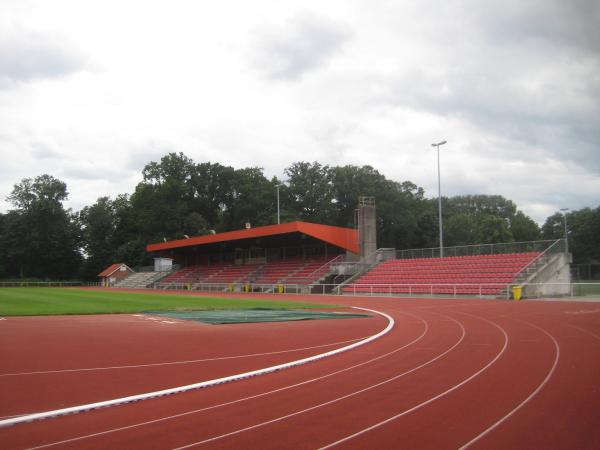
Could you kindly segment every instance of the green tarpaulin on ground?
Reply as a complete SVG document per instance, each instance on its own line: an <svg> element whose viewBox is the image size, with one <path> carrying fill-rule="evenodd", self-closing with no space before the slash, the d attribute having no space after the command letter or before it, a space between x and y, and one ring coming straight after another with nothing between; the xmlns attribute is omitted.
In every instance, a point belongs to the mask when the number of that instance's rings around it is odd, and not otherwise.
<svg viewBox="0 0 600 450"><path fill-rule="evenodd" d="M249 323L264 322L297 321L302 320L340 319L353 318L362 318L370 316L363 314L342 313L334 312L319 312L300 310L268 309L248 309L244 310L193 310L171 311L145 311L145 314L167 317L175 319L199 321L204 323L213 324Z"/></svg>

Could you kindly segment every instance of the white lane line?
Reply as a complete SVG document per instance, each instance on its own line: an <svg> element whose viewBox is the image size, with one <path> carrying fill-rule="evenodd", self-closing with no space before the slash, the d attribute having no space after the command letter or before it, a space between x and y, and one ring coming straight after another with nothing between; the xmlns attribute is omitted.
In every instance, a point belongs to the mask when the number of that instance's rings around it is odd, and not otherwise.
<svg viewBox="0 0 600 450"><path fill-rule="evenodd" d="M600 308L596 308L598 309L588 310L569 311L565 311L564 314L576 315L587 314L593 314L600 313Z"/></svg>
<svg viewBox="0 0 600 450"><path fill-rule="evenodd" d="M413 315L409 313L401 312L401 314L408 315L419 319L424 325L424 330L420 335L410 342L389 352L351 366L323 375L287 386L222 403L173 415L112 429L76 437L31 448L30 450L45 448L108 434L154 424L211 410L256 399L302 386L328 378L374 362L392 355L419 342L429 331L429 326L427 322L421 318Z"/></svg>
<svg viewBox="0 0 600 450"><path fill-rule="evenodd" d="M66 369L28 372L12 373L0 374L0 377L46 374L93 371L107 370L124 369L140 368L171 365L179 365L203 362L219 361L222 360L248 358L250 357L263 356L295 352L327 347L333 346L350 342L358 341L367 337L362 337L355 339L341 341L333 343L301 348L284 350L279 351L230 356L226 357L210 358L191 360L176 361L160 363L154 363L135 365L112 366L88 368L84 368Z"/></svg>
<svg viewBox="0 0 600 450"><path fill-rule="evenodd" d="M431 403L460 388L471 381L490 367L503 355L508 345L508 336L505 330L500 326L493 322L483 318L481 319L492 324L502 332L504 336L504 344L502 348L494 358L487 364L479 370L461 382L441 393L415 406L386 419L346 437L320 448L319 450L327 449L345 442L364 434L411 413L418 409L430 404Z"/></svg>
<svg viewBox="0 0 600 450"><path fill-rule="evenodd" d="M560 355L560 346L554 337L545 330L529 322L519 320L519 321L527 324L541 331L549 337L553 341L555 348L555 358L551 368L544 379L533 392L511 411L491 426L462 446L461 446L459 450L465 449L472 445L491 432L507 420L539 393L544 386L545 386L552 376L557 366Z"/></svg>
<svg viewBox="0 0 600 450"><path fill-rule="evenodd" d="M464 339L466 335L466 331L464 327L459 321L454 321L460 326L462 333L460 338L455 344L439 355L418 366L375 384L367 386L367 387L336 398L326 402L321 403L305 409L301 410L263 422L214 437L175 448L175 450L180 450L211 442L265 426L271 424L285 420L338 402L384 385L416 371L432 363L446 355L455 349Z"/></svg>
<svg viewBox="0 0 600 450"><path fill-rule="evenodd" d="M11 415L5 416L1 416L0 419L5 419L9 418L18 417L24 414L18 414L16 415Z"/></svg>
<svg viewBox="0 0 600 450"><path fill-rule="evenodd" d="M388 320L387 326L379 332L361 341L324 353L294 361L252 371L178 387L124 397L105 401L48 411L19 417L10 419L0 420L0 428L26 422L69 414L76 413L143 400L190 391L229 382L266 374L302 365L328 357L342 353L366 344L375 340L387 334L394 326L394 319L390 316L384 313L365 308L354 307L354 308L374 313L384 317Z"/></svg>
<svg viewBox="0 0 600 450"><path fill-rule="evenodd" d="M578 326L572 325L567 325L570 327L578 330L593 337L598 340L600 340L600 336L586 329L582 328Z"/></svg>

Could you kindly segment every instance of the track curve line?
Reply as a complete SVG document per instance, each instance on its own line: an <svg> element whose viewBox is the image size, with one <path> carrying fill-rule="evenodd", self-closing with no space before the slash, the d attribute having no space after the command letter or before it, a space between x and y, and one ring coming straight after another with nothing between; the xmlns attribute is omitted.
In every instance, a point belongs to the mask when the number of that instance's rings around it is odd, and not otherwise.
<svg viewBox="0 0 600 450"><path fill-rule="evenodd" d="M492 324L501 331L504 337L504 345L497 355L483 367L476 372L459 383L431 398L395 415L388 418L373 425L320 448L319 450L329 449L382 426L395 420L411 413L418 409L431 403L458 389L471 381L490 367L503 355L508 345L508 335L502 327L494 322L475 315L463 313L462 314L480 318L480 319Z"/></svg>
<svg viewBox="0 0 600 450"><path fill-rule="evenodd" d="M560 356L560 347L556 339L544 329L529 322L518 320L544 333L552 340L555 347L555 358L552 366L546 376L533 392L511 411L495 423L468 442L460 447L459 450L466 449L478 441L491 432L507 420L519 410L534 397L538 394L551 378L557 366Z"/></svg>
<svg viewBox="0 0 600 450"><path fill-rule="evenodd" d="M359 341L367 337L359 337L361 338L352 339L326 344L300 348L268 352L239 355L191 360L174 361L159 363L153 363L133 365L109 366L103 367L64 369L40 371L23 372L19 372L0 374L0 377L23 376L61 373L99 371L109 370L128 369L142 368L173 365L182 365L203 362L219 361L224 360L248 358L258 356L263 356L272 355L302 351L333 346L353 342Z"/></svg>
<svg viewBox="0 0 600 450"><path fill-rule="evenodd" d="M40 445L34 447L30 447L29 450L41 449L105 435L116 432L128 430L179 418L199 413L256 399L302 386L328 378L374 362L390 356L419 342L429 331L429 326L427 322L420 317L403 311L402 314L417 318L423 322L424 326L423 332L413 340L393 350L365 361L322 375L289 385L245 397L193 410L185 411L180 413L141 422L133 424L79 436L63 440Z"/></svg>
<svg viewBox="0 0 600 450"><path fill-rule="evenodd" d="M464 327L460 322L442 314L437 314L446 317L455 322L460 326L462 333L458 341L442 353L427 361L419 365L392 377L364 388L319 404L273 419L227 433L183 446L175 448L175 450L181 450L208 443L221 439L265 426L274 423L278 422L330 405L376 388L396 380L431 364L454 350L464 339L466 335L466 331Z"/></svg>
<svg viewBox="0 0 600 450"><path fill-rule="evenodd" d="M394 318L385 313L363 307L352 307L356 309L367 311L382 316L388 320L387 326L379 332L362 340L338 349L282 364L220 378L162 390L134 395L110 400L26 415L0 421L0 428L33 421L82 412L134 402L200 389L225 383L262 375L302 365L345 352L369 343L383 336L391 331L395 324Z"/></svg>
<svg viewBox="0 0 600 450"><path fill-rule="evenodd" d="M600 336L591 331L581 327L573 325L568 325L568 326L594 338L599 341L600 341Z"/></svg>

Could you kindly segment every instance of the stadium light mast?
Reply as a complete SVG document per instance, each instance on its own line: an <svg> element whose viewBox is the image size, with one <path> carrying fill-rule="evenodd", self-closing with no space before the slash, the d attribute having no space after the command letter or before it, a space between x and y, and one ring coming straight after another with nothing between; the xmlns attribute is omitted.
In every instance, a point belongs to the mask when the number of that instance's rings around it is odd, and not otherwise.
<svg viewBox="0 0 600 450"><path fill-rule="evenodd" d="M568 237L567 218L567 213L569 210L569 208L561 208L560 211L563 212L564 224L564 228L565 248L565 253L569 254L568 253Z"/></svg>
<svg viewBox="0 0 600 450"><path fill-rule="evenodd" d="M439 229L439 237L440 253L440 257L444 257L443 246L443 234L442 211L441 188L440 164L439 147L447 143L447 141L445 140L438 143L434 143L430 145L437 148L437 155L438 177L438 195Z"/></svg>

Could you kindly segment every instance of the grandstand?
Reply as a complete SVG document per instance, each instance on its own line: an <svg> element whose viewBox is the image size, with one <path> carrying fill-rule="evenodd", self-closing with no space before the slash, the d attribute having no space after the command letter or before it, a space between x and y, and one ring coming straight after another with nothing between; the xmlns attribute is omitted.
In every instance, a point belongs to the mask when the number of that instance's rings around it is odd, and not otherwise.
<svg viewBox="0 0 600 450"><path fill-rule="evenodd" d="M570 281L569 258L563 240L520 243L478 245L444 248L445 257L440 257L440 249L420 249L414 250L376 249L374 199L360 198L358 212L358 229L329 226L299 221L194 237L148 245L146 250L155 257L155 273L134 273L117 283L117 287L205 290L316 293L332 292L354 295L470 295L509 298L513 285L523 285L525 296L564 295L565 284ZM164 273L164 263L179 270Z"/></svg>
<svg viewBox="0 0 600 450"><path fill-rule="evenodd" d="M210 284L218 284L227 285L222 288L230 289L232 284L238 284L260 286L265 290L281 284L309 285L318 282L331 271L329 265L340 256L326 256L303 259L298 257L281 260L258 263L236 265L234 264L198 265L188 266L165 277L156 287L167 289L173 289L182 288L193 289Z"/></svg>
<svg viewBox="0 0 600 450"><path fill-rule="evenodd" d="M296 285L296 292L308 292L310 285L320 282L330 271L329 263L340 258L351 260L358 259L358 232L354 229L315 224L297 221L284 224L245 229L237 231L195 237L188 239L148 245L146 249L158 258L171 258L182 268L161 280L155 287L171 289L249 290L275 291L276 284Z"/></svg>
<svg viewBox="0 0 600 450"><path fill-rule="evenodd" d="M516 253L488 255L406 259L394 259L385 261L343 288L343 292L355 294L362 293L417 294L467 294L500 296L509 284L515 283L518 274L540 256L539 252Z"/></svg>

